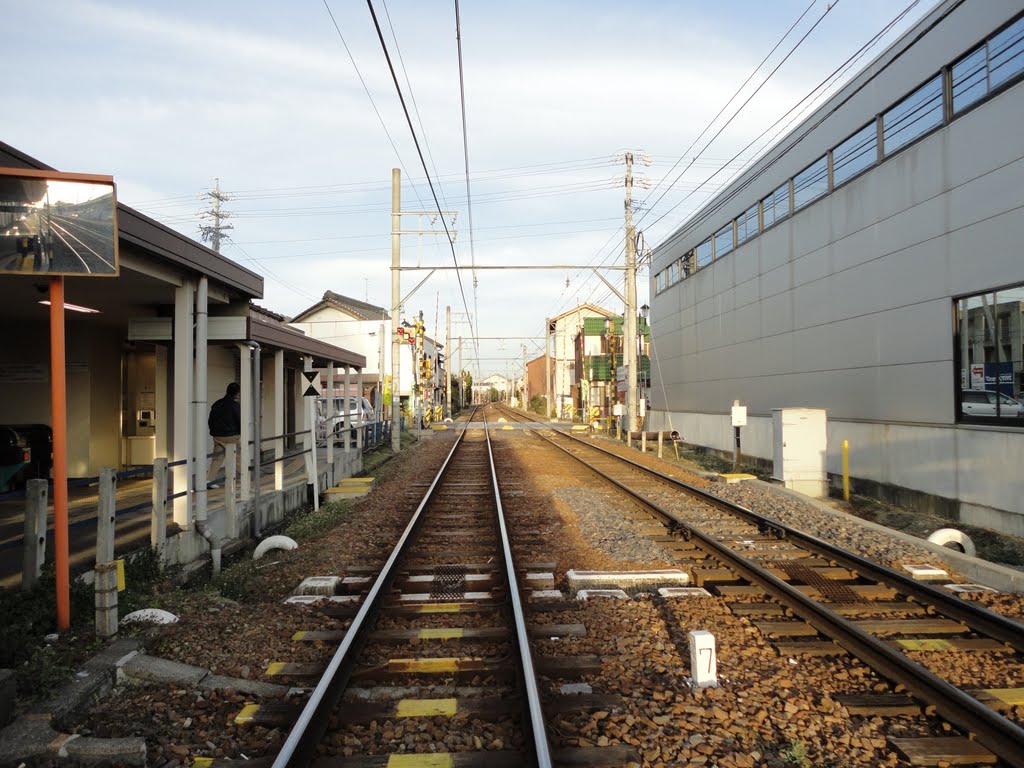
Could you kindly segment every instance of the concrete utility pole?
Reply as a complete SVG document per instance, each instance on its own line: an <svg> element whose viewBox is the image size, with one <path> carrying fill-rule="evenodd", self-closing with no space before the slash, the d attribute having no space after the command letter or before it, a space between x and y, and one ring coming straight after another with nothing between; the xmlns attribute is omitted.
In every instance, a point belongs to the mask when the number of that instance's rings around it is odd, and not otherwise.
<svg viewBox="0 0 1024 768"><path fill-rule="evenodd" d="M391 322L392 344L391 377L392 415L391 445L393 451L398 452L400 448L401 410L399 382L400 360L400 345L398 332L401 295L400 290L400 232L401 226L400 203L400 169L392 168L392 255L391 278Z"/></svg>
<svg viewBox="0 0 1024 768"><path fill-rule="evenodd" d="M452 364L450 343L451 319L451 307L447 304L446 309L445 359L445 376L446 380L445 401L445 418L452 418L451 399L452 390L451 387L451 373L450 369Z"/></svg>
<svg viewBox="0 0 1024 768"><path fill-rule="evenodd" d="M545 341L545 391L546 402L545 404L546 412L543 417L546 419L550 418L552 403L551 359L550 356L550 318L545 318L545 327L544 331Z"/></svg>
<svg viewBox="0 0 1024 768"><path fill-rule="evenodd" d="M635 430L638 424L638 398L637 377L638 371L636 301L636 236L632 218L633 153L626 151L625 202L626 258L625 281L625 299L623 328L624 336L624 359L626 370L626 380L627 430Z"/></svg>
<svg viewBox="0 0 1024 768"><path fill-rule="evenodd" d="M466 380L463 372L462 363L462 338L460 335L459 340L459 355L458 360L460 403L460 409L464 409L466 405L466 395L465 391L466 385Z"/></svg>
<svg viewBox="0 0 1024 768"><path fill-rule="evenodd" d="M234 228L232 224L222 224L222 220L230 217L230 214L221 211L221 202L229 200L230 196L221 193L219 187L219 178L214 178L214 190L203 195L213 200L213 207L211 211L200 214L205 218L213 219L213 224L199 226L203 241L209 241L213 250L219 253L221 239L228 236L223 233Z"/></svg>
<svg viewBox="0 0 1024 768"><path fill-rule="evenodd" d="M522 345L523 355L523 385L521 391L521 396L523 401L522 408L527 411L529 410L528 376L527 363L527 349L525 344Z"/></svg>

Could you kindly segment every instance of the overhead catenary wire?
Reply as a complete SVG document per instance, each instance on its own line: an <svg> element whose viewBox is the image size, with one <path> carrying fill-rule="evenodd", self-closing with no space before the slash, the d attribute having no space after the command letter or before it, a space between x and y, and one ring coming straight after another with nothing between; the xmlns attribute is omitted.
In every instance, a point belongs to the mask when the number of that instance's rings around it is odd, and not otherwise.
<svg viewBox="0 0 1024 768"><path fill-rule="evenodd" d="M454 266L459 266L453 238L444 218L443 210L441 206L422 152L419 141L414 127L399 83L371 0L367 0L367 5L396 90L422 166L450 246ZM464 307L468 315L468 320L472 337L476 335L473 323L473 317L470 313L460 273L457 269L456 274Z"/></svg>

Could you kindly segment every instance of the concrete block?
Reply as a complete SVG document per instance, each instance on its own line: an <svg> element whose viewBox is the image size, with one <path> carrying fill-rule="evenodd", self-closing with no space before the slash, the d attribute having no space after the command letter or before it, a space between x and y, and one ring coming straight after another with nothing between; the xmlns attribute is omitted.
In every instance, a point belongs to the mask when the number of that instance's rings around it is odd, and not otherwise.
<svg viewBox="0 0 1024 768"><path fill-rule="evenodd" d="M588 683L582 682L584 683L567 683L560 685L559 692L564 695L588 695L593 693L593 687Z"/></svg>
<svg viewBox="0 0 1024 768"><path fill-rule="evenodd" d="M757 479L755 475L744 473L723 473L718 475L717 481L732 484L742 482L748 480L752 480Z"/></svg>
<svg viewBox="0 0 1024 768"><path fill-rule="evenodd" d="M339 585L342 583L342 578L337 576L312 576L304 579L295 590L295 595L322 595L329 596L337 593Z"/></svg>
<svg viewBox="0 0 1024 768"><path fill-rule="evenodd" d="M570 591L577 592L582 589L618 589L636 591L662 587L683 586L689 584L689 574L679 569L659 569L642 571L581 571L571 570L566 573Z"/></svg>
<svg viewBox="0 0 1024 768"><path fill-rule="evenodd" d="M945 584L943 587L955 593L962 594L980 593L984 592L991 593L996 593L999 591L990 587L979 584Z"/></svg>
<svg viewBox="0 0 1024 768"><path fill-rule="evenodd" d="M136 654L118 667L118 679L126 682L137 681L179 685L185 687L195 687L207 676L208 670L202 668L143 654Z"/></svg>
<svg viewBox="0 0 1024 768"><path fill-rule="evenodd" d="M288 598L283 601L286 604L301 604L305 605L317 603L321 601L334 604L357 602L361 599L359 595L333 595L329 596L317 595L296 595Z"/></svg>
<svg viewBox="0 0 1024 768"><path fill-rule="evenodd" d="M916 580L926 581L947 579L949 575L947 571L932 565L910 565L906 564L902 567L910 573L911 577Z"/></svg>

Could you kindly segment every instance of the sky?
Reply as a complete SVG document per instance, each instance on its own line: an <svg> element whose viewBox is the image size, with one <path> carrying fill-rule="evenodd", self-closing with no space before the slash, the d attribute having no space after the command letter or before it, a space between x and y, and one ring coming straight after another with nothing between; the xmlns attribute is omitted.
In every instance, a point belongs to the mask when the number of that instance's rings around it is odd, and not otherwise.
<svg viewBox="0 0 1024 768"><path fill-rule="evenodd" d="M263 307L290 317L318 302L326 290L391 307L391 174L400 168L402 211L455 211L453 216L403 215L402 296L404 317L423 312L428 334L444 341L445 306L452 307L452 354L462 336L462 365L476 376L521 375L524 345L528 360L542 354L544 321L587 301L621 314L623 304L596 275L622 286L624 255L624 153L634 152L633 218L645 246L655 249L727 180L784 134L786 121L741 152L903 11L910 9L822 98L832 93L935 5L935 0L651 0L641 4L594 0L461 1L459 7L465 98L464 134L454 2L435 0L371 0L427 168L425 173L367 3L356 0L130 2L126 0L49 0L37 4L2 0L12 33L5 36L8 111L0 139L58 170L114 175L120 201L197 240L217 178L231 227L220 253L264 277ZM641 258L637 305L648 301L649 271ZM432 275L410 267L446 267Z"/></svg>

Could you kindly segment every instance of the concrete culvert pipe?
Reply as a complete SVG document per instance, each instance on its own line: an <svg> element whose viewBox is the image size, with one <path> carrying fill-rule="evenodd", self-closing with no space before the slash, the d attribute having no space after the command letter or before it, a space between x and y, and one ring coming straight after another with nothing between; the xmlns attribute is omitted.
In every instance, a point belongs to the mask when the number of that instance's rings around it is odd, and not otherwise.
<svg viewBox="0 0 1024 768"><path fill-rule="evenodd" d="M268 552L279 549L284 550L292 550L298 548L298 544L292 539L286 536L280 535L274 535L265 539L259 544L254 552L253 559L259 559Z"/></svg>
<svg viewBox="0 0 1024 768"><path fill-rule="evenodd" d="M976 548L972 540L964 533L958 530L950 528L943 528L936 531L929 535L927 540L932 543L959 550L970 556L976 556Z"/></svg>

